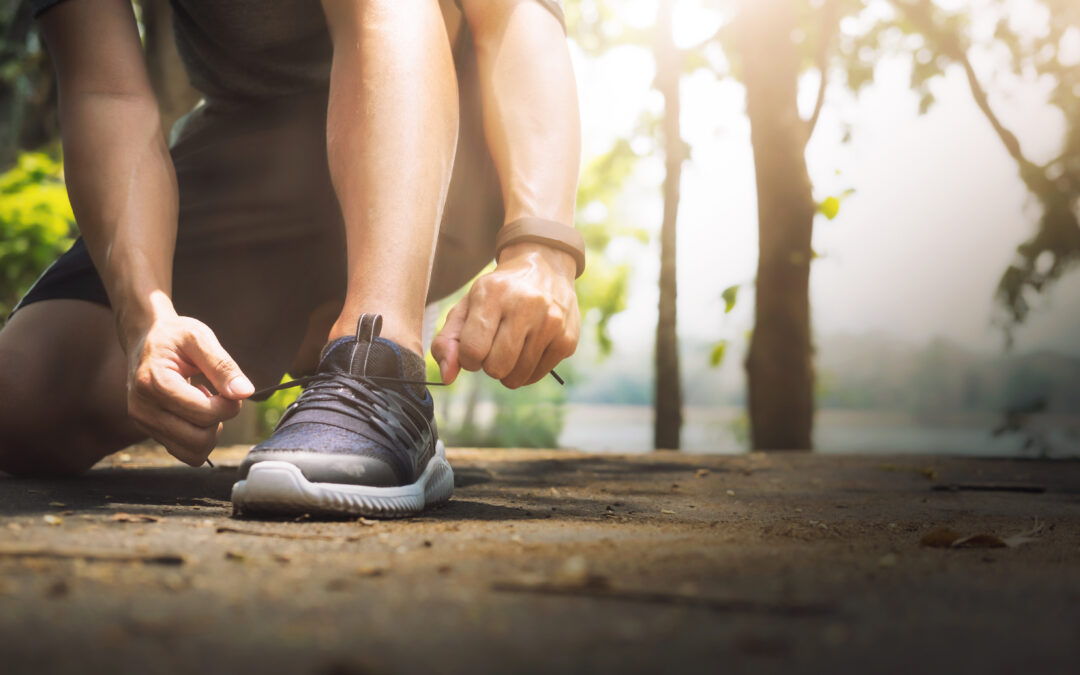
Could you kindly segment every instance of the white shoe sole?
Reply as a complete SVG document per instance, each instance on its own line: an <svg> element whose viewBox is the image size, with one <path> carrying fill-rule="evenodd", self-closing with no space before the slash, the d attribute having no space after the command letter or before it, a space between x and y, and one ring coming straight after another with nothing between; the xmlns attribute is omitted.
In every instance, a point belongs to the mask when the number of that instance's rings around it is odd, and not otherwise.
<svg viewBox="0 0 1080 675"><path fill-rule="evenodd" d="M443 443L438 440L435 454L418 480L413 484L397 487L375 487L345 484L310 482L297 466L284 461L261 461L252 466L246 479L236 482L232 489L232 501L235 511L245 513L258 512L262 513L365 516L384 518L405 517L419 513L427 507L442 504L450 499L454 485L453 472L447 460Z"/></svg>

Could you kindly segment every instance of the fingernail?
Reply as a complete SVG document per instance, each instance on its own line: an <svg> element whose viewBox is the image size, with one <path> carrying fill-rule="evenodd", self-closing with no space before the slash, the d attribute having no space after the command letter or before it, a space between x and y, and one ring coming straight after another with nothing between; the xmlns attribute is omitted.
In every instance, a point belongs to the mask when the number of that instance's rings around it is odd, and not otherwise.
<svg viewBox="0 0 1080 675"><path fill-rule="evenodd" d="M227 386L228 393L234 396L246 396L252 394L254 391L254 386L245 376L241 375L236 377L229 382Z"/></svg>
<svg viewBox="0 0 1080 675"><path fill-rule="evenodd" d="M445 376L448 371L448 363L444 360L439 362L440 373L445 377Z"/></svg>

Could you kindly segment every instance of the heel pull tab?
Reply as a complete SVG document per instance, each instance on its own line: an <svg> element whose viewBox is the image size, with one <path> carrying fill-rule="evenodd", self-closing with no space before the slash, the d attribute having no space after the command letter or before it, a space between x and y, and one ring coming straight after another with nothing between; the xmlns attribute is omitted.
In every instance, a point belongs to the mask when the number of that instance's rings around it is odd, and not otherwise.
<svg viewBox="0 0 1080 675"><path fill-rule="evenodd" d="M364 313L359 317L357 325L356 338L350 359L350 371L356 374L356 365L358 348L361 344L366 343L366 347L363 357L363 367L358 374L366 376L366 370L372 344L380 335L383 321L381 314L374 314Z"/></svg>
<svg viewBox="0 0 1080 675"><path fill-rule="evenodd" d="M358 342L372 342L380 335L383 321L381 314L372 314L364 313L359 317L357 325L356 338Z"/></svg>

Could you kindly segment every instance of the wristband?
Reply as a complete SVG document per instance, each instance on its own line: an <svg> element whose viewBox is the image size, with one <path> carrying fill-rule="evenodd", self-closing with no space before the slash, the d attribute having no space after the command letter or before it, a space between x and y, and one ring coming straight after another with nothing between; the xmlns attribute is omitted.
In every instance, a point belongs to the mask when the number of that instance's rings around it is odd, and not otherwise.
<svg viewBox="0 0 1080 675"><path fill-rule="evenodd" d="M504 225L496 235L496 260L504 247L519 243L536 243L546 245L569 254L574 259L576 266L575 278L580 277L586 265L584 237L574 228L558 222L534 217L525 217Z"/></svg>

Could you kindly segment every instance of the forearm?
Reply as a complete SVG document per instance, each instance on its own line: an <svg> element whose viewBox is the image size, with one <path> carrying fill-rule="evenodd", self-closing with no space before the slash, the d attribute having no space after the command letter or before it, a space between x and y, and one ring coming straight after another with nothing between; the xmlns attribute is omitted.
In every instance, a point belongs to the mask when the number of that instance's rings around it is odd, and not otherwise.
<svg viewBox="0 0 1080 675"><path fill-rule="evenodd" d="M485 133L501 182L505 207L505 223L530 215L570 225L573 221L580 156L580 123L575 83L565 36L556 18L535 0L469 0L463 4L476 47L481 85Z"/></svg>
<svg viewBox="0 0 1080 675"><path fill-rule="evenodd" d="M57 73L66 182L76 220L111 301L122 346L127 349L132 338L140 335L159 313L172 313L171 296L172 259L175 243L178 202L176 179L147 73L132 5L128 0L98 0L94 2L66 2L48 10L40 19L40 26Z"/></svg>
<svg viewBox="0 0 1080 675"><path fill-rule="evenodd" d="M157 105L150 95L75 90L64 92L60 109L68 191L81 233L113 305L122 345L141 332L162 312L171 312L171 283L178 203L175 173L162 132Z"/></svg>
<svg viewBox="0 0 1080 675"><path fill-rule="evenodd" d="M543 235L514 228L501 230L497 268L476 280L465 297L452 309L432 348L445 383L454 381L460 369L481 370L511 389L537 381L575 350L580 332L580 317L574 285L583 252L579 236L571 246L562 235L550 236L573 224L580 149L580 127L573 75L562 29L555 17L535 0L466 0L463 5L477 54L482 97L485 133L502 186L506 224L523 219L520 228L538 225L532 219L546 221Z"/></svg>

